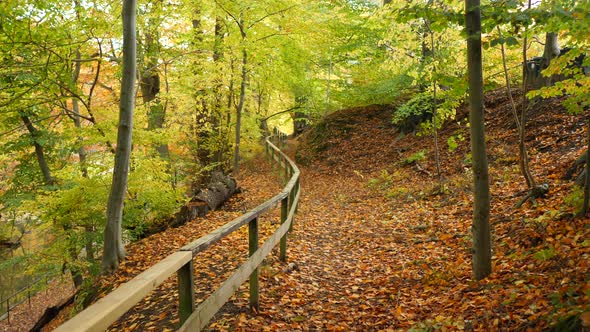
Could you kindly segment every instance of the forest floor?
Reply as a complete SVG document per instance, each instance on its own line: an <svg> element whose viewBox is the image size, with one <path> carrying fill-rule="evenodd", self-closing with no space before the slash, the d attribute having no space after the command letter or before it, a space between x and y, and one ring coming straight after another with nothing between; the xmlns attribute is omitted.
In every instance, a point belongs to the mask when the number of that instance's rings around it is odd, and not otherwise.
<svg viewBox="0 0 590 332"><path fill-rule="evenodd" d="M254 314L248 307L248 285L243 285L207 328L212 331L290 331L327 330L331 331L451 330L489 330L532 331L541 330L573 314L587 318L590 307L590 224L588 219L573 219L574 208L569 204L573 183L560 178L584 148L586 114L575 116L567 115L556 100L545 101L530 109L527 140L533 173L539 183L549 182L551 191L534 206L527 202L520 210L513 207L527 192L518 170L517 136L505 93L499 90L489 93L486 99L487 136L492 191L493 274L479 283L471 277L470 230L472 206L469 140L464 110L439 133L442 180L437 179L431 135L399 137L390 120L392 107L374 106L344 110L327 116L320 125L296 141L290 141L287 150L301 161L301 203L288 244L288 261L296 264L296 269L288 269L271 254L260 269L260 311ZM222 210L213 212L207 217L150 237L130 246L128 258L116 274L100 279L101 295L128 280L183 245L219 226L274 195L279 189L275 176L263 160L252 161L240 182L243 192L233 198ZM195 258L197 298L200 302L247 257L247 230L241 230ZM176 280L172 277L110 328L126 331L174 330L178 325ZM261 242L277 227L278 213L276 209L261 218Z"/></svg>

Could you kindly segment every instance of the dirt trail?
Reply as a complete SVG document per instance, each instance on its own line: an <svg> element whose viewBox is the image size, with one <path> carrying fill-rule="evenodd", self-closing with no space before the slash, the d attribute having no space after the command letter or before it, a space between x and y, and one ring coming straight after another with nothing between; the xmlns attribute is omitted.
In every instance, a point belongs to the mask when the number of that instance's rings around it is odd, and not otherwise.
<svg viewBox="0 0 590 332"><path fill-rule="evenodd" d="M527 206L518 210L511 208L524 192L517 168L515 135L505 103L490 105L487 115L493 200L492 204L493 274L477 283L471 277L471 172L468 159L469 141L464 128L452 123L439 133L441 143L453 136L459 144L455 150L440 147L444 178L442 187L435 182L431 138L408 136L398 141L390 124L390 111L385 107L370 107L346 110L330 115L322 130L307 136L300 157L309 166L301 166L302 201L289 242L289 261L297 264L297 270L286 271L285 266L275 262L262 268L269 271L262 278L260 312L256 315L249 313L243 293L239 311L221 315L208 329L216 331L403 331L411 329L425 330L514 331L541 330L570 315L589 310L590 296L590 252L588 219L572 219L573 208L564 201L571 192L571 182L557 180L581 149L576 144L583 135L584 116L570 116L555 106L556 100L543 104L530 119L536 130L531 130L531 157L537 174L552 180L552 192L536 206ZM561 140L547 148L544 144L553 140L555 131L561 133ZM506 97L499 91L491 94L489 104ZM419 155L418 163L404 161Z"/></svg>
<svg viewBox="0 0 590 332"><path fill-rule="evenodd" d="M424 238L424 234L415 234L392 214L387 205L366 188L366 180L360 177L328 176L303 167L302 174L302 199L294 230L289 241L289 261L295 262L298 268L294 272L278 274L262 286L260 315L254 317L244 314L233 324L239 330L255 330L259 328L273 330L365 330L382 329L393 326L406 327L413 325L416 313L405 314L404 302L411 299L419 284L412 278L401 279L405 265L426 252L407 253L406 247L412 244L412 239ZM211 329L230 328L232 319L226 316L224 324L213 323Z"/></svg>

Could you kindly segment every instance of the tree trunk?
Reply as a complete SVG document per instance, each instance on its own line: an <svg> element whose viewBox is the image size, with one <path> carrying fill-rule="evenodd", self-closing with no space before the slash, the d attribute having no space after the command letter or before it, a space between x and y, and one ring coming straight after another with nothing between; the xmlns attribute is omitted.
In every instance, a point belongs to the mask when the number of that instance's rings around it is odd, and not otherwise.
<svg viewBox="0 0 590 332"><path fill-rule="evenodd" d="M584 194L583 205L582 209L580 213L581 217L585 217L588 211L590 202L590 162L587 161L585 167L585 175L586 173L584 184ZM587 137L588 143L586 156L590 156L590 117L588 120Z"/></svg>
<svg viewBox="0 0 590 332"><path fill-rule="evenodd" d="M519 133L520 133L520 123L516 106L512 93L510 81L507 67L505 50L504 43L500 43L501 48L502 62L503 66L504 76L506 84L507 94L509 98L512 111L515 121L516 126ZM499 26L497 26L497 30L499 35L499 38L502 39L502 32Z"/></svg>
<svg viewBox="0 0 590 332"><path fill-rule="evenodd" d="M84 178L88 178L88 173L86 165L86 152L83 143L83 138L79 135L77 138L77 143L79 144L78 151L80 162L81 173ZM80 118L79 102L77 98L72 99L73 120L75 127L80 131L82 128ZM78 83L79 76L81 69L81 55L79 49L76 52L76 61L72 75L72 82L75 87ZM79 268L74 268L70 267L70 272L71 272L75 288L79 288L83 282L83 277ZM70 243L70 250L69 248L70 258L74 261L78 260L78 252L76 243ZM92 243L89 239L92 237L86 235L86 247L92 247ZM79 4L76 0L75 4L77 12L79 9ZM68 228L64 226L64 230L68 231ZM86 228L87 232L88 228Z"/></svg>
<svg viewBox="0 0 590 332"><path fill-rule="evenodd" d="M159 57L159 42L157 33L148 31L145 35L145 51L147 59L143 71L140 83L143 103L147 105L148 131L154 131L158 129L162 129L165 123L166 109L159 95L161 88L161 81L159 73L157 69ZM156 150L162 159L169 159L169 146L165 143L156 146ZM147 27L148 30L153 27Z"/></svg>
<svg viewBox="0 0 590 332"><path fill-rule="evenodd" d="M435 160L437 175L439 181L439 185L442 185L441 176L442 176L440 164L440 157L438 140L437 107L437 82L435 76L434 76L432 81L433 89L433 117L432 117L434 132L434 144ZM435 52L436 50L434 40L434 34L431 30L430 33L431 45L432 49L431 54L433 61L433 75L437 74L436 64L434 63L435 59Z"/></svg>
<svg viewBox="0 0 590 332"><path fill-rule="evenodd" d="M46 159L44 150L42 145L38 141L40 133L34 126L27 115L20 115L21 119L29 132L33 140L33 144L35 149L36 156L40 169L42 173L45 184L50 185L54 185L54 179L52 178L50 170Z"/></svg>
<svg viewBox="0 0 590 332"><path fill-rule="evenodd" d="M548 68L550 64L553 59L560 55L560 48L558 42L558 37L557 33L553 32L547 32L546 35L543 56L543 64L541 70ZM545 86L551 86L554 82L552 75L547 77L543 77L543 81Z"/></svg>
<svg viewBox="0 0 590 332"><path fill-rule="evenodd" d="M213 162L217 164L216 169L218 171L222 171L223 169L224 154L225 146L224 147L225 139L224 140L225 132L221 126L222 118L222 94L223 82L221 74L217 74L214 85L215 104L214 106L212 118L213 131L215 135L215 144ZM215 38L213 50L213 60L216 65L222 62L223 56L224 30L224 22L222 16L216 15L214 37Z"/></svg>
<svg viewBox="0 0 590 332"><path fill-rule="evenodd" d="M247 51L244 45L242 52L243 57L242 60L242 80L240 90L240 97L236 112L235 142L234 153L234 163L233 168L235 175L239 174L240 148L241 118L245 100L246 89L247 83Z"/></svg>
<svg viewBox="0 0 590 332"><path fill-rule="evenodd" d="M474 189L474 206L472 230L473 242L473 272L476 280L480 280L491 274L491 241L489 220L490 214L490 200L488 166L485 139L484 109L483 100L482 54L481 45L481 16L479 0L465 0L466 18L468 69L470 116L471 147L473 163Z"/></svg>
<svg viewBox="0 0 590 332"><path fill-rule="evenodd" d="M528 78L527 63L527 48L528 42L526 36L523 41L523 64L525 64L523 71L523 94L519 133L519 166L524 177L528 188L530 189L535 187L535 182L530 170L525 142L526 116L529 104L526 96L529 77ZM531 0L528 0L528 8L531 9Z"/></svg>
<svg viewBox="0 0 590 332"><path fill-rule="evenodd" d="M126 255L122 239L122 219L124 198L126 192L132 141L132 137L134 102L134 88L136 73L136 0L123 0L122 18L123 22L123 76L121 88L119 119L116 153L114 170L111 189L107 206L107 221L104 233L104 243L102 265L103 271L107 272L117 269L119 263Z"/></svg>

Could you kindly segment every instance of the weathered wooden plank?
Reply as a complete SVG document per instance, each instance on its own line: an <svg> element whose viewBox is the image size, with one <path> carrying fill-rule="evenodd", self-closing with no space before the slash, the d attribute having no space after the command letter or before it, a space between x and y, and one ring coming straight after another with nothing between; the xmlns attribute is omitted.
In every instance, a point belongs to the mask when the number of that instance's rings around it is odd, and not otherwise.
<svg viewBox="0 0 590 332"><path fill-rule="evenodd" d="M252 210L229 222L204 236L186 245L179 250L184 251L191 251L195 254L204 250L238 229L242 226L248 223L262 213L270 209L288 194L282 192L263 203Z"/></svg>
<svg viewBox="0 0 590 332"><path fill-rule="evenodd" d="M200 331L207 325L210 320L244 282L248 279L250 275L270 252L275 245L279 242L281 237L288 231L300 196L296 195L295 200L286 222L282 224L248 260L238 268L236 272L230 277L210 296L205 301L199 305L195 311L181 327L178 331Z"/></svg>
<svg viewBox="0 0 590 332"><path fill-rule="evenodd" d="M115 290L54 330L60 332L83 331L103 331L150 292L193 258L191 252L176 252L168 256L158 263Z"/></svg>

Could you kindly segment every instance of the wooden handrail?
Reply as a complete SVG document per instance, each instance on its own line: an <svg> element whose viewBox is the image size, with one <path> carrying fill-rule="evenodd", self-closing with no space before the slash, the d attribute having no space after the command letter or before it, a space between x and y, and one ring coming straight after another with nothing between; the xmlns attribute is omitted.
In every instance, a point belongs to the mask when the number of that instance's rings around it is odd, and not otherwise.
<svg viewBox="0 0 590 332"><path fill-rule="evenodd" d="M246 279L250 279L250 305L258 309L258 267L273 248L280 242L280 259L286 261L286 246L287 234L292 227L299 200L299 170L293 161L271 142L270 138L265 138L266 151L269 158L277 163L280 176L282 167L285 180L290 175L289 179L281 192L253 209L202 237L179 249L142 273L119 287L56 329L58 332L81 331L103 331L107 328L154 289L175 273L178 273L179 305L179 313L182 331L195 331L203 328ZM194 288L193 257L246 224L249 226L250 257L218 289L195 309ZM281 226L258 248L258 216L281 202ZM277 136L282 144L287 136L280 132Z"/></svg>
<svg viewBox="0 0 590 332"><path fill-rule="evenodd" d="M172 275L188 262L193 260L190 252L175 252L148 269L131 280L122 285L115 290L86 309L56 329L56 331L103 331L107 328L134 305L142 299L151 291Z"/></svg>

